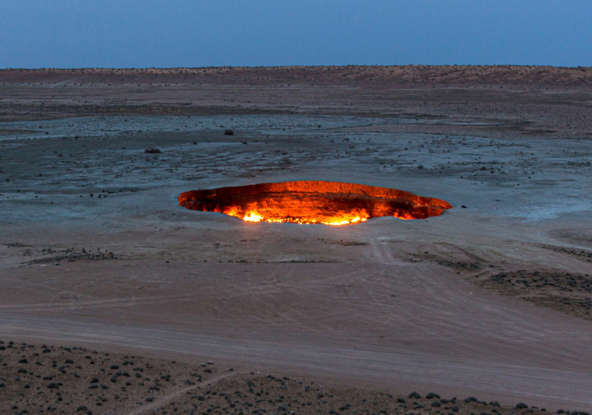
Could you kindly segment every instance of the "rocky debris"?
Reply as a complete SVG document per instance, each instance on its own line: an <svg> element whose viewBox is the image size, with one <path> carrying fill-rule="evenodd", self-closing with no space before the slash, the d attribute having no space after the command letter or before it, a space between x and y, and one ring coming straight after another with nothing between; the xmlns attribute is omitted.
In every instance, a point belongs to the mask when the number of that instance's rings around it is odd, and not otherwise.
<svg viewBox="0 0 592 415"><path fill-rule="evenodd" d="M156 400L179 388L195 385L213 375L218 371L212 364L206 366L178 364L173 361L166 361L125 354L116 354L93 351L85 348L47 345L39 345L0 340L0 414L33 414L42 413L73 414L77 413L90 414L120 413L123 408L131 408L143 405L148 400Z"/></svg>
<svg viewBox="0 0 592 415"><path fill-rule="evenodd" d="M176 413L239 414L385 414L433 413L446 414L549 414L546 410L520 402L507 407L498 402L480 400L472 396L465 398L446 398L430 390L424 395L417 392L405 393L348 388L329 387L307 379L251 372L239 373L232 368L221 370L212 362L184 364L127 354L99 352L80 347L29 344L0 340L0 414L48 413L69 414L77 413L94 414L129 412L134 408L143 413L172 414ZM557 414L576 415L590 415L584 412L558 410Z"/></svg>
<svg viewBox="0 0 592 415"><path fill-rule="evenodd" d="M25 244L18 242L13 242L9 243L6 243L3 245L9 248L30 248L33 246L26 244Z"/></svg>
<svg viewBox="0 0 592 415"><path fill-rule="evenodd" d="M552 245L548 245L542 244L541 247L552 251L569 255L577 258L580 260L588 262L592 262L592 251L588 250L566 247Z"/></svg>
<svg viewBox="0 0 592 415"><path fill-rule="evenodd" d="M404 414L419 413L462 414L537 414L548 413L543 408L530 407L522 402L510 407L505 407L495 401L481 401L474 397L464 399L450 398L442 398L438 393L430 392L423 396L416 392L405 395L393 393L353 389L338 389L307 380L271 375L266 376L252 374L247 376L227 377L208 387L189 391L177 399L158 409L160 414L189 413L234 414L338 414Z"/></svg>
<svg viewBox="0 0 592 415"><path fill-rule="evenodd" d="M57 249L49 248L42 248L37 254L42 256L26 262L27 265L53 263L58 264L62 262L74 262L80 260L89 260L93 261L102 260L113 260L118 259L117 255L110 250L98 248L95 249L77 248ZM24 256L30 256L35 255L31 252L29 252Z"/></svg>
<svg viewBox="0 0 592 415"><path fill-rule="evenodd" d="M484 267L484 261L480 258L467 252L462 252L462 256L452 256L446 253L432 252L424 250L408 254L408 260L411 262L416 262L429 261L455 270L459 273L477 271Z"/></svg>
<svg viewBox="0 0 592 415"><path fill-rule="evenodd" d="M549 288L554 288L564 292L573 292L592 293L592 274L581 274L558 271L543 271L519 270L512 272L504 272L495 274L490 277L490 281L496 284L508 286L516 288L530 288L536 290L543 290Z"/></svg>
<svg viewBox="0 0 592 415"><path fill-rule="evenodd" d="M505 296L513 296L532 303L579 317L592 320L592 273L576 273L550 269L522 269L500 272L499 267L465 250L461 250L455 257L446 253L425 251L408 254L408 260L412 262L430 261L454 270L472 283ZM541 247L571 255L586 262L590 261L589 251L569 248L544 246Z"/></svg>
<svg viewBox="0 0 592 415"><path fill-rule="evenodd" d="M579 317L592 320L592 274L574 273L556 270L518 270L509 272L501 272L490 275L478 282L483 287L492 289L501 294L511 296L515 296L527 301Z"/></svg>

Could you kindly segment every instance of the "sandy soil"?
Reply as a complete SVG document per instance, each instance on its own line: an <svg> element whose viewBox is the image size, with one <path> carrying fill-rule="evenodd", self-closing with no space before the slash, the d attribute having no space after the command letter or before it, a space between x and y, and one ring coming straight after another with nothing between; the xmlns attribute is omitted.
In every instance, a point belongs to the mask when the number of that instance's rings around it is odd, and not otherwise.
<svg viewBox="0 0 592 415"><path fill-rule="evenodd" d="M2 364L2 370L0 378L0 410L3 414L16 413L60 413L64 414L81 413L132 413L168 396L180 389L206 383L221 376L212 362L194 363L190 365L136 356L99 352L78 347L43 345L1 341L0 346L0 357Z"/></svg>
<svg viewBox="0 0 592 415"><path fill-rule="evenodd" d="M4 414L41 413L72 414L122 413L132 415L155 413L210 413L214 414L265 413L351 413L355 414L420 412L469 414L477 411L501 414L544 414L543 408L531 407L519 401L514 407L503 407L496 401L485 402L471 396L463 398L447 398L431 392L422 397L418 392L402 395L356 388L339 388L298 377L292 378L236 369L232 367L219 368L211 362L178 362L114 353L99 352L85 348L0 341L0 361L3 365L0 380L0 409Z"/></svg>
<svg viewBox="0 0 592 415"><path fill-rule="evenodd" d="M241 405L258 403L249 393L249 381L271 395L263 409L279 411L282 387L324 414L348 404L357 410L436 411L456 403L416 399L424 408L416 408L406 396L413 391L460 397L472 396L510 408L522 401L539 407L590 410L592 383L592 220L591 70L546 68L351 68L220 69L163 71L0 71L0 228L0 336L7 340L76 346L155 359L170 368L172 358L191 368L197 359L214 361L219 368L235 367L241 375L202 387L211 393L181 393L158 405L170 412L205 402L227 412L227 394L241 392ZM191 189L298 179L338 180L397 188L447 200L455 207L443 216L422 221L400 221L385 217L349 227L249 224L222 215L188 211L175 206L177 193ZM49 397L35 400L26 389L14 390L9 402L28 403L30 413ZM301 388L314 381L336 390L326 402ZM493 412L491 407L474 408L459 398L461 412ZM0 373L7 380L18 363L11 360ZM145 390L137 389L126 402L133 406ZM178 387L186 373L170 372ZM148 147L161 149L161 154L144 153Z"/></svg>

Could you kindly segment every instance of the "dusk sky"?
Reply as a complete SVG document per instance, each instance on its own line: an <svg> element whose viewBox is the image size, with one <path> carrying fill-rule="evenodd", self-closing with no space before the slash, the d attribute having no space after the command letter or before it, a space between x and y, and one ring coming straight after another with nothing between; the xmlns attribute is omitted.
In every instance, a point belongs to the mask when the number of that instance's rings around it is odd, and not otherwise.
<svg viewBox="0 0 592 415"><path fill-rule="evenodd" d="M289 65L400 64L503 64L577 66L592 66L592 0L402 0L301 0L297 1L259 0L242 1L216 0L0 0L0 67L137 67Z"/></svg>

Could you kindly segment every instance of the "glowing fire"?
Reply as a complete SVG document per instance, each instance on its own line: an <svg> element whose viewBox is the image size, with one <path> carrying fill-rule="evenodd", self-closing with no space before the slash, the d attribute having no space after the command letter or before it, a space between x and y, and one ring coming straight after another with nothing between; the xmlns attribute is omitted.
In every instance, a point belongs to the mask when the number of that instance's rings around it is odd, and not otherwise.
<svg viewBox="0 0 592 415"><path fill-rule="evenodd" d="M247 212L247 213L242 219L247 222L261 222L264 218L263 216L258 213L254 211L250 211L252 212Z"/></svg>
<svg viewBox="0 0 592 415"><path fill-rule="evenodd" d="M292 181L294 182L267 183L245 186L190 191L180 194L178 198L179 204L189 209L212 212L218 212L241 219L246 222L317 224L336 226L366 222L370 218L382 216L391 216L401 219L420 219L440 215L452 206L447 202L439 199L419 196L402 190L348 183L320 181Z"/></svg>

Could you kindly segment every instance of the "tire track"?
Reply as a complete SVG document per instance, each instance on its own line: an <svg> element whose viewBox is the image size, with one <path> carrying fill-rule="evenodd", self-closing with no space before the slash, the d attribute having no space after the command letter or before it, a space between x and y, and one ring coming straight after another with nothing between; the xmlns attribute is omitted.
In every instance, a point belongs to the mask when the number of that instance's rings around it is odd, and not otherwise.
<svg viewBox="0 0 592 415"><path fill-rule="evenodd" d="M175 391L156 400L150 403L134 409L127 414L130 415L139 415L153 411L171 402L175 399L184 394L195 389L205 386L210 386L219 382L224 379L239 375L239 372L226 372L226 373L216 376L206 381Z"/></svg>

